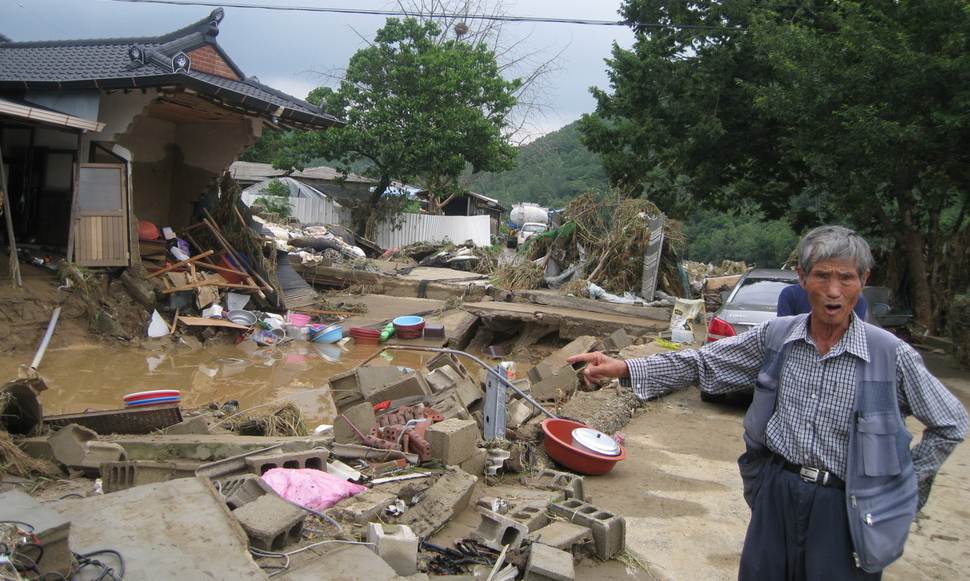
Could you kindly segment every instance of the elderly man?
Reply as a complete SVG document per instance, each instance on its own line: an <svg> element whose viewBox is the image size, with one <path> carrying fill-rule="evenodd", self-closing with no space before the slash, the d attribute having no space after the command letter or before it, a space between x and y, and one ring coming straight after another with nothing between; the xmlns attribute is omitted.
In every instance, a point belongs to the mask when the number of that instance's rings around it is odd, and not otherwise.
<svg viewBox="0 0 970 581"><path fill-rule="evenodd" d="M754 397L744 420L746 452L739 459L745 498L752 510L741 559L740 580L880 579L882 569L901 555L908 531L918 509L926 502L934 477L945 459L967 435L967 411L926 368L916 351L887 332L862 322L853 312L873 262L868 243L853 231L837 226L823 226L808 233L799 244L799 278L812 306L809 314L777 318L741 335L710 344L703 348L623 361L595 353L571 357L570 362L587 361L586 380L619 378L645 400L694 383L707 393L724 393L756 386ZM912 449L903 418L911 413L926 426L921 442Z"/></svg>

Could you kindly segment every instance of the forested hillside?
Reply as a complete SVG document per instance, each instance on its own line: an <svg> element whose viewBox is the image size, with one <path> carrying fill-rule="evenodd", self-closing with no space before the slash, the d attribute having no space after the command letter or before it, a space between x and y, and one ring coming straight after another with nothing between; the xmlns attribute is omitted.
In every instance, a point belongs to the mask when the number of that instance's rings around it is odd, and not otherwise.
<svg viewBox="0 0 970 581"><path fill-rule="evenodd" d="M516 168L500 173L481 173L471 178L469 189L497 199L507 205L516 202L534 202L550 207L561 207L570 198L588 191L606 192L608 187L606 175L598 157L589 151L580 141L577 123L573 122L560 129L519 148Z"/></svg>

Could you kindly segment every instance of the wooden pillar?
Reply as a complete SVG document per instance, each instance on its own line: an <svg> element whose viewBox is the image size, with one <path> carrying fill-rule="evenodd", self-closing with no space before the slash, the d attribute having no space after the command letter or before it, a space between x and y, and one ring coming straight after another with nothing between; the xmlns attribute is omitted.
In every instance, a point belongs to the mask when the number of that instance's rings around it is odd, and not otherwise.
<svg viewBox="0 0 970 581"><path fill-rule="evenodd" d="M14 284L19 287L23 286L17 253L14 229L12 219L12 207L10 203L9 191L7 183L6 174L3 170L3 162L2 147L0 147L0 191L2 191L2 201L10 250L10 257L9 255L11 277Z"/></svg>

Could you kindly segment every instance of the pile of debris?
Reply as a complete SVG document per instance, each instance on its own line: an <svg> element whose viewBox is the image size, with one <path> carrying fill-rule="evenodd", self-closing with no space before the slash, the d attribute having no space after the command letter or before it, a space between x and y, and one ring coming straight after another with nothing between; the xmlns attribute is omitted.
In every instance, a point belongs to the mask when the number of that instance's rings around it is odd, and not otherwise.
<svg viewBox="0 0 970 581"><path fill-rule="evenodd" d="M10 562L45 576L49 572L67 576L92 568L105 578L120 578L124 570L153 572L160 577L281 575L285 578L357 578L384 579L441 574L482 575L495 579L533 578L573 579L577 559L613 559L625 550L625 519L587 501L582 477L551 462L543 446L543 420L572 399L582 400L601 386L581 386L580 370L567 363L569 356L598 349L614 353L641 341L620 330L605 338L582 336L546 357L523 378L514 380L513 367L505 362L492 367L463 352L424 348L437 353L417 370L387 363L382 352L422 347L388 346L353 370L329 378L329 388L337 413L334 425L317 427L309 436L297 409L287 405L260 417L222 405L185 412L175 403L44 418L40 435L18 439L18 458L59 466L70 478L70 488L53 487L45 493L60 499L43 504L17 491L0 494L5 520L21 522L5 533L13 540L28 531L44 551L33 555L31 543L10 542ZM479 516L476 527L441 534L469 506ZM623 426L581 401L576 404L595 422L613 421L610 432ZM481 374L470 371L468 362L482 364ZM153 549L162 541L166 547L163 558Z"/></svg>
<svg viewBox="0 0 970 581"><path fill-rule="evenodd" d="M680 247L684 238L677 223L666 219L660 209L646 199L626 199L613 204L604 203L590 193L572 199L562 214L557 214L551 229L532 237L520 251L526 260L518 264L506 264L499 268L494 278L497 285L511 289L559 288L571 282L576 283L570 288L580 296L589 296L591 285L611 293L638 295L647 302L653 301L655 289L659 289L668 296L689 296L685 278L679 266Z"/></svg>
<svg viewBox="0 0 970 581"><path fill-rule="evenodd" d="M710 313L716 312L723 302L723 294L733 289L743 274L749 270L747 264L741 261L724 260L718 265L689 261L684 261L683 266L688 275L691 289L695 294L699 294L704 298L706 311Z"/></svg>
<svg viewBox="0 0 970 581"><path fill-rule="evenodd" d="M381 257L390 260L414 263L418 266L426 267L445 268L462 271L490 274L495 270L497 262L496 258L488 248L479 248L470 240L458 245L447 242L434 243L424 242L414 243L404 247L389 249Z"/></svg>

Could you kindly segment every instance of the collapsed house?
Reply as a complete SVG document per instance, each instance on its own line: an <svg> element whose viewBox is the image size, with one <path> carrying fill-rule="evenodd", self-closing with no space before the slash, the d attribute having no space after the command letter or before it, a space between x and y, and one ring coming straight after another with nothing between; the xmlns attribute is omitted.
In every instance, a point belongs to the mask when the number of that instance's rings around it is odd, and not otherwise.
<svg viewBox="0 0 970 581"><path fill-rule="evenodd" d="M177 228L187 226L209 183L261 135L264 128L323 129L339 125L341 121L306 102L276 90L246 76L216 41L224 12L217 8L209 16L178 30L155 37L16 42L0 35L0 148L7 179L15 239L63 249L64 256L84 267L128 266L138 255L137 218Z"/></svg>

